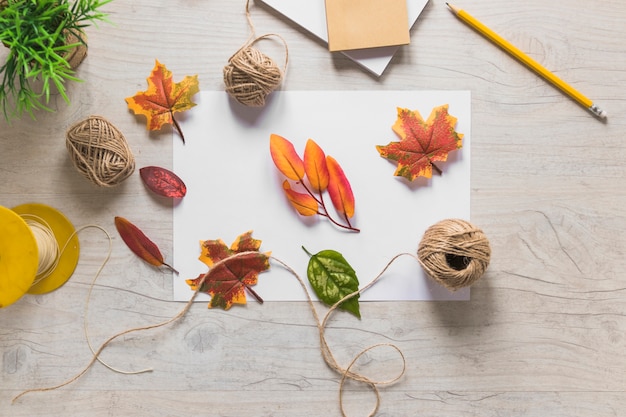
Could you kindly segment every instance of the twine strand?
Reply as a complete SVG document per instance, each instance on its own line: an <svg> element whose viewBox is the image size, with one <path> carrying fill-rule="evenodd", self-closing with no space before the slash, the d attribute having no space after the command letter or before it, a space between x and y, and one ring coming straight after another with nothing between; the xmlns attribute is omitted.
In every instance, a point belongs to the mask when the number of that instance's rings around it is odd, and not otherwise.
<svg viewBox="0 0 626 417"><path fill-rule="evenodd" d="M250 8L249 6L251 1L247 0L246 3L245 7L246 17L247 22L250 29L250 34L247 42L245 43L249 43L255 36L255 27L251 17Z"/></svg>
<svg viewBox="0 0 626 417"><path fill-rule="evenodd" d="M23 396L29 393L52 391L63 387L69 385L77 380L85 374L93 365L96 361L100 361L99 356L110 343L123 336L131 333L159 328L175 322L184 316L188 312L200 291L200 287L209 274L218 266L234 258L248 254L257 252L242 252L215 263L213 267L204 275L197 288L180 312L171 318L159 323L127 329L119 332L106 339L94 353L92 348L92 358L79 372L70 378L63 382L53 386L29 389L22 392L12 399L12 403L14 403ZM90 285L90 289L88 293L91 294L91 291L96 282L98 275L96 275ZM151 370L143 370L136 373L148 372ZM115 368L107 366L110 369L114 370ZM121 373L127 373L122 371Z"/></svg>
<svg viewBox="0 0 626 417"><path fill-rule="evenodd" d="M489 243L482 231L464 220L448 219L431 226L425 233L419 246L417 256L406 252L395 255L372 281L362 288L347 295L331 306L321 320L311 296L304 281L295 270L278 258L269 257L278 263L296 278L305 294L319 333L320 349L323 359L332 370L341 375L339 387L339 403L342 416L347 417L343 401L345 382L349 379L366 384L375 394L375 404L368 416L373 417L380 407L380 397L379 386L395 383L406 373L406 359L399 347L390 343L375 344L360 351L346 367L342 367L334 356L326 338L325 330L330 318L343 302L362 293L377 283L393 263L401 256L411 256L421 264L427 274L445 286L453 290L470 284L482 276L489 263L490 253ZM219 266L236 258L259 253L255 251L240 252L217 262L203 275L191 297L184 306L174 317L156 324L131 328L117 333L110 337L95 351L89 339L87 321L88 304L97 279L109 258L111 251L111 239L107 232L98 226L92 226L102 229L109 237L109 251L105 260L91 282L86 301L84 331L93 357L84 368L71 378L55 386L30 389L22 392L12 399L12 404L27 393L51 391L69 385L84 375L97 360L113 371L129 374L148 372L153 369L130 372L118 370L100 360L100 355L107 346L119 337L135 332L150 330L169 325L184 317L193 304L205 281ZM396 376L386 380L374 379L352 370L360 358L372 350L383 347L387 347L397 351L403 367ZM464 261L461 268L450 263L449 255L461 257ZM446 274L451 271L466 273L453 275L451 279ZM437 262L433 262L431 258L436 258ZM445 265L440 262L443 257Z"/></svg>
<svg viewBox="0 0 626 417"><path fill-rule="evenodd" d="M334 355L326 339L325 331L328 321L333 313L336 311L343 302L362 293L374 285L379 281L389 267L401 256L417 257L409 253L401 253L394 256L385 266L377 276L364 287L345 296L329 308L321 322L313 301L303 280L296 271L283 262L276 258L271 258L279 263L293 275L297 279L304 291L309 305L317 325L319 334L320 346L323 359L332 370L341 375L339 390L339 399L340 409L343 417L348 417L343 404L343 397L345 382L349 379L366 384L371 388L375 395L375 405L372 411L369 415L370 417L375 415L380 405L380 395L378 386L383 385L388 385L397 382L404 374L406 370L406 360L402 352L396 345L387 343L376 344L364 349L356 355L347 367L345 368L340 365ZM352 371L353 367L362 356L372 350L381 347L390 347L399 353L402 364L402 368L398 375L388 380L379 380L373 379L359 373Z"/></svg>
<svg viewBox="0 0 626 417"><path fill-rule="evenodd" d="M380 404L380 394L377 385L390 384L397 381L404 375L406 367L406 360L400 349L396 345L384 343L371 346L358 353L346 368L339 365L328 344L325 335L325 327L331 315L339 306L342 302L368 289L377 282L392 263L399 257L404 255L415 256L411 254L404 253L395 256L385 267L379 275L366 286L346 296L341 300L330 307L323 320L321 320L304 281L292 268L282 261L274 257L270 257L285 268L297 279L304 291L318 329L321 350L324 361L336 372L342 375L339 391L339 398L342 416L347 416L343 406L343 396L345 381L349 379L364 383L371 387L376 397L376 402L373 413L369 416L374 415ZM100 355L107 346L120 337L135 332L150 330L165 326L175 322L185 316L193 304L199 293L203 283L217 267L236 258L259 253L255 251L247 251L238 253L217 262L202 277L198 284L196 289L183 308L173 317L160 323L132 328L116 333L103 342L95 352L89 343L92 353L92 358L77 374L63 382L54 386L29 389L22 392L13 398L12 403L29 393L50 391L58 389L73 383L85 374L97 360L101 362ZM397 376L389 380L378 380L372 379L351 370L359 358L371 350L384 346L391 347L399 353L402 363L402 370ZM100 273L108 259L108 256L91 283L88 295L90 295ZM148 372L152 369L147 369L133 373ZM114 368L105 364L109 369L120 372ZM87 336L87 325L85 324L85 331ZM122 371L120 373L131 373Z"/></svg>
<svg viewBox="0 0 626 417"><path fill-rule="evenodd" d="M96 225L87 225L79 230L83 230L89 227L98 229L106 235L108 242L108 249L105 258L93 278L87 294L83 318L83 328L86 341L91 352L103 366L117 373L128 375L134 375L153 371L153 368L147 368L135 371L126 371L112 366L105 362L96 352L92 344L89 336L88 325L89 308L91 297L96 281L109 260L112 253L112 244L113 240L107 230L100 226Z"/></svg>

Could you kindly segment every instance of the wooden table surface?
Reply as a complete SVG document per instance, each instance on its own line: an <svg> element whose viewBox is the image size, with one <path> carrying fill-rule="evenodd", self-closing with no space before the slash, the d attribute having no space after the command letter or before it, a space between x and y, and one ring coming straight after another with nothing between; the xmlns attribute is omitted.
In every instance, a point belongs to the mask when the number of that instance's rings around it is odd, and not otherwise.
<svg viewBox="0 0 626 417"><path fill-rule="evenodd" d="M289 43L289 66L282 90L472 90L471 222L485 230L492 247L492 262L485 276L472 287L470 302L370 302L363 304L361 322L346 314L333 316L328 326L327 339L339 363L346 367L358 352L375 343L394 343L406 357L406 374L395 384L380 387L380 416L621 416L626 408L626 175L626 1L460 1L456 2L592 99L609 113L608 123L601 122L456 19L441 0L431 0L411 32L411 45L402 48L381 78L371 76L341 54L332 54L305 32L260 3L250 7L257 34L278 33ZM207 311L205 303L195 304L182 321L162 328L128 335L108 346L101 359L124 371L153 367L153 373L122 376L97 363L79 380L55 391L29 394L12 404L11 399L23 390L59 384L77 374L92 358L83 331L85 301L91 280L106 254L107 240L101 231L89 228L80 234L81 259L71 280L55 293L25 297L0 312L0 416L341 416L338 393L341 376L326 366L321 356L317 329L308 304L301 302L250 303L247 307ZM168 254L172 253L172 207L149 195L137 177L114 189L98 189L76 173L65 148L65 129L94 113L106 117L126 135L139 166L172 164L171 129L148 134L144 120L129 113L124 98L146 88L145 80L157 59L178 76L198 74L202 90L223 90L222 67L248 36L244 1L116 0L106 7L114 24L88 28L90 54L77 73L85 82L69 84L70 105L53 96L55 111L0 124L0 205L10 207L27 202L46 203L59 209L78 227L94 223L107 229L113 237L113 253L93 291L87 319L90 338L95 346L121 330L160 322L177 314L185 303L172 302L171 276L135 259L116 233L112 219L117 215L142 219L143 230ZM376 400L368 385L348 382L343 404L349 416L367 415ZM371 351L359 362L373 377L393 375L401 366L396 356ZM280 61L281 45L266 41L260 48Z"/></svg>

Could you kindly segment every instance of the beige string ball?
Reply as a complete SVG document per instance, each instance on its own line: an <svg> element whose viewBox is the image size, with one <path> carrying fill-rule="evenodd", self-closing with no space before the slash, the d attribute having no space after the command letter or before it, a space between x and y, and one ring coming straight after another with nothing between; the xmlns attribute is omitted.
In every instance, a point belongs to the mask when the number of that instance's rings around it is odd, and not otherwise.
<svg viewBox="0 0 626 417"><path fill-rule="evenodd" d="M268 95L281 85L283 74L283 70L277 65L273 59L252 46L253 42L241 48L228 60L228 64L224 67L223 72L225 87L228 94L240 103L247 106L256 107L264 106ZM256 41L272 35L265 35L254 40Z"/></svg>
<svg viewBox="0 0 626 417"><path fill-rule="evenodd" d="M425 232L419 245L417 253L419 262L427 274L436 281L452 291L471 285L484 275L490 261L491 251L489 242L483 231L465 220L457 219L447 219L430 226Z"/></svg>
<svg viewBox="0 0 626 417"><path fill-rule="evenodd" d="M95 185L102 187L113 187L118 185L132 174L135 169L135 159L123 134L107 120L99 116L90 116L89 118L75 124L68 129L66 136L66 146L74 166L82 175Z"/></svg>

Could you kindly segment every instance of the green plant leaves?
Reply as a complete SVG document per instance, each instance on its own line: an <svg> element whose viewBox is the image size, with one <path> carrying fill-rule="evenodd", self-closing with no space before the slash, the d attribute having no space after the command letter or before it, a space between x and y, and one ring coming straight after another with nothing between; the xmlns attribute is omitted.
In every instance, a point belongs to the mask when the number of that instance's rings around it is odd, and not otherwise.
<svg viewBox="0 0 626 417"><path fill-rule="evenodd" d="M328 305L334 305L346 296L357 292L359 284L358 279L354 270L346 260L341 253L333 250L325 250L321 251L316 254L311 254L303 246L303 250L311 257L307 267L307 276L310 283L318 298ZM338 308L351 313L360 318L359 302L358 302L360 294L356 293L355 295L347 299L340 304Z"/></svg>
<svg viewBox="0 0 626 417"><path fill-rule="evenodd" d="M49 105L51 90L56 92L69 104L66 83L70 81L79 81L70 63L70 50L84 43L83 29L100 21L108 22L107 13L99 10L103 6L113 0L12 0L8 2L0 0L4 4L0 8L0 42L9 49L4 63L0 63L0 110L7 121L14 117L20 117L24 112L34 117L34 110L54 111ZM70 38L77 37L76 43Z"/></svg>

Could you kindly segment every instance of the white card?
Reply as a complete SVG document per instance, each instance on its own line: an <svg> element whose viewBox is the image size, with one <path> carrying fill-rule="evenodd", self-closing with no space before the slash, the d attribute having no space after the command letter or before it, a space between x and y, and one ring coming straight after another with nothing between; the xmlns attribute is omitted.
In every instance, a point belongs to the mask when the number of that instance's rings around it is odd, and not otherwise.
<svg viewBox="0 0 626 417"><path fill-rule="evenodd" d="M193 293L184 281L207 271L208 267L198 260L201 240L222 239L228 246L242 233L253 230L253 237L262 240L261 252L268 251L295 270L307 284L306 269L309 259L302 246L312 253L331 248L341 253L355 270L362 287L376 277L396 254L406 252L415 254L423 233L430 225L447 218L470 219L470 199L471 99L469 91L278 91L271 94L264 108L243 107L222 91L210 92L204 91L194 97L198 105L178 117L186 138L185 144L174 134L174 171L187 185L187 195L174 206L174 266L181 274L174 277L174 300L188 300ZM285 198L282 188L283 177L274 166L269 151L269 138L272 132L291 140L300 156L309 137L340 163L352 186L356 202L354 225L361 229L360 233L344 232L320 216L304 217L299 215ZM395 165L380 156L375 146L401 140L390 128L396 120L398 107L418 110L426 120L432 109L443 104L449 104L449 113L458 119L456 130L464 135L462 148L449 154L448 162L438 163L444 174L428 179L418 179L411 183L394 175ZM393 263L381 279L361 296L361 300L469 300L469 287L452 293L426 276L415 258L404 256ZM296 278L273 260L270 270L261 274L254 290L265 300L305 300L305 295Z"/></svg>

